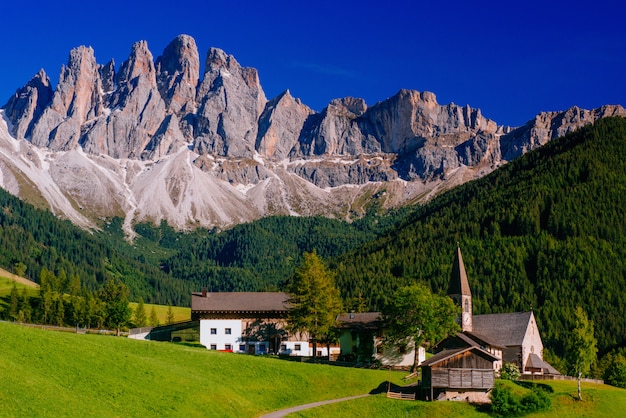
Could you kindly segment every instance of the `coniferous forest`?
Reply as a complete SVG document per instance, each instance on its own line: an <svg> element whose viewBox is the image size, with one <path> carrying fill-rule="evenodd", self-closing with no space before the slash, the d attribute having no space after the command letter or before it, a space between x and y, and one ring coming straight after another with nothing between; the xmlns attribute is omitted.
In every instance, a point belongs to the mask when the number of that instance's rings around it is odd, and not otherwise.
<svg viewBox="0 0 626 418"><path fill-rule="evenodd" d="M191 292L207 286L211 291L239 291L282 290L304 253L315 250L335 274L346 308L378 310L385 304L385 296L402 286L419 281L440 294L446 291L456 245L461 246L473 294L475 313L535 310L545 344L560 355L578 305L582 306L594 323L601 352L626 344L626 285L626 216L626 120L610 117L557 140L510 163L483 178L451 190L423 206L413 206L384 214L373 202L369 215L352 223L322 218L271 217L220 232L201 230L180 234L166 225L139 224L135 228L140 237L131 244L123 238L120 219L112 219L99 231L85 232L43 210L36 209L0 190L0 265L13 272L16 265L24 263L26 275L37 282L42 270L59 277L78 277L83 288L97 291L107 279L120 279L130 288L130 299L163 304L188 305Z"/></svg>

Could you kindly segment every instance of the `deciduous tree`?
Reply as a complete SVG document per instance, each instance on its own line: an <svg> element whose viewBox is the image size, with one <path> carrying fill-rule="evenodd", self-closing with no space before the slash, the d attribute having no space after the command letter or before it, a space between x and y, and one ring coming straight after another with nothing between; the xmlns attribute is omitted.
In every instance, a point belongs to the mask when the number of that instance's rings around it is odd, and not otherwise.
<svg viewBox="0 0 626 418"><path fill-rule="evenodd" d="M578 398L582 401L581 384L582 375L587 375L596 359L597 347L597 341L594 335L594 327L593 322L589 320L585 311L579 305L575 311L575 325L567 342L566 355L570 368L578 377Z"/></svg>
<svg viewBox="0 0 626 418"><path fill-rule="evenodd" d="M414 369L418 364L418 347L422 346L427 348L435 344L444 338L458 331L459 327L456 321L459 309L449 297L432 294L428 288L420 284L415 284L397 290L387 302L383 310L383 320L385 332L385 345L392 347L407 347L411 345L415 346Z"/></svg>

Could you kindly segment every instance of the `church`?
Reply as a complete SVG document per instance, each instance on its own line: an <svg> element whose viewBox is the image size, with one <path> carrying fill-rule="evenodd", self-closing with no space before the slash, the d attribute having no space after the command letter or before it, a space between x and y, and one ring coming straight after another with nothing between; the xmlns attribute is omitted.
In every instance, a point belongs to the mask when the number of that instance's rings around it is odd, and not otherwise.
<svg viewBox="0 0 626 418"><path fill-rule="evenodd" d="M460 247L457 247L449 285L448 294L461 308L461 312L457 321L461 327L461 332L455 336L445 340L437 346L439 350L469 346L479 347L494 355L498 360L494 362L494 369L498 372L504 362L516 364L522 374L561 374L543 359L543 344L533 311L509 313L474 315L472 311L472 295L464 264Z"/></svg>
<svg viewBox="0 0 626 418"><path fill-rule="evenodd" d="M472 296L460 248L457 248L449 285L448 294L461 309L457 321L462 331L445 339L435 347L435 354L420 365L422 369L422 386L428 400L443 399L464 399L472 402L483 403L490 402L489 394L495 383L495 379L504 363L516 364L522 374L561 374L543 359L543 344L533 311L526 312L474 315L472 311Z"/></svg>

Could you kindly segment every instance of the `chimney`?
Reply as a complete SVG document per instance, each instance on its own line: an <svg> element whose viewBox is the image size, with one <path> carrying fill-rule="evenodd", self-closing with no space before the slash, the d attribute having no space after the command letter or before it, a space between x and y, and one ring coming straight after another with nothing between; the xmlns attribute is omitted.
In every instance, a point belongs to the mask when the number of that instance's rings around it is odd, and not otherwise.
<svg viewBox="0 0 626 418"><path fill-rule="evenodd" d="M207 288L205 287L203 288L202 289L202 297L205 298L207 297Z"/></svg>

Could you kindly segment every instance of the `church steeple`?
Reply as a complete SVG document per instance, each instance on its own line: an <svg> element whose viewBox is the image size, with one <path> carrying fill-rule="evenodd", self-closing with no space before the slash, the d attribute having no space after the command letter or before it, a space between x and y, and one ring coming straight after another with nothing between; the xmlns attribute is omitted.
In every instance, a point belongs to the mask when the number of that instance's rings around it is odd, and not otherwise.
<svg viewBox="0 0 626 418"><path fill-rule="evenodd" d="M457 246L457 249L454 261L449 284L448 295L454 300L457 305L461 306L462 312L457 320L463 331L472 331L472 297L462 256L460 246Z"/></svg>

